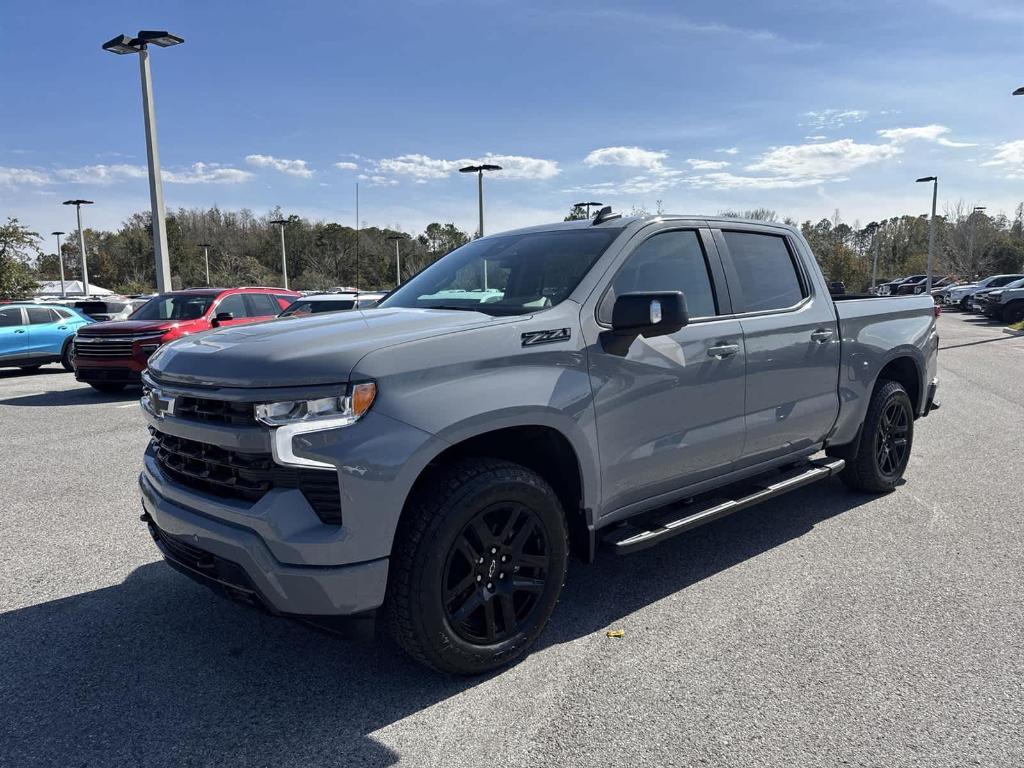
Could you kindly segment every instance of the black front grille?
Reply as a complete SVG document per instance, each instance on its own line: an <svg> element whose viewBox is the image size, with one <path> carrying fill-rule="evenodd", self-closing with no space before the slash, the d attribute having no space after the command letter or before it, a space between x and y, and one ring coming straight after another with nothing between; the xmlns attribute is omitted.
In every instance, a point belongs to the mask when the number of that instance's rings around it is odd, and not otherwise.
<svg viewBox="0 0 1024 768"><path fill-rule="evenodd" d="M163 433L150 426L156 459L161 469L172 479L186 486L217 496L255 502L272 488L297 488L302 492L322 522L330 524L342 524L340 492L336 473L332 471L281 466L275 463L270 453L243 453Z"/></svg>
<svg viewBox="0 0 1024 768"><path fill-rule="evenodd" d="M214 423L236 425L252 425L256 424L253 404L248 402L236 402L188 396L178 396L175 402L174 414L176 417Z"/></svg>

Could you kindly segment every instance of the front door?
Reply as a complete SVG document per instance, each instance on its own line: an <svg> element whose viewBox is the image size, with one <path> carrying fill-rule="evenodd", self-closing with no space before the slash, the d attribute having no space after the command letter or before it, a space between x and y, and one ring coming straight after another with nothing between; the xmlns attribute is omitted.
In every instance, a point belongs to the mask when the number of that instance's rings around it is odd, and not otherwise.
<svg viewBox="0 0 1024 768"><path fill-rule="evenodd" d="M26 358L28 357L29 338L28 327L23 317L22 308L18 307L0 307L0 362Z"/></svg>
<svg viewBox="0 0 1024 768"><path fill-rule="evenodd" d="M66 322L62 319L54 309L46 307L27 307L26 312L28 316L30 341L29 346L29 352L31 357L54 357L61 355L63 343L68 334Z"/></svg>
<svg viewBox="0 0 1024 768"><path fill-rule="evenodd" d="M798 246L783 231L766 227L747 226L733 230L724 229L715 234L729 281L730 296L743 330L746 358L746 437L743 464L754 464L808 448L822 442L834 424L838 411L839 331L834 309L819 281L802 269L795 250Z"/></svg>
<svg viewBox="0 0 1024 768"><path fill-rule="evenodd" d="M602 515L667 501L678 488L719 473L741 454L744 436L744 356L742 330L737 320L721 317L729 312L721 265L708 231L659 227L641 239L624 260L597 306L595 323L584 314L583 325L587 337L602 477ZM686 298L690 323L674 334L647 339L638 336L625 353L606 350L598 336L610 323L615 296L624 292L681 290Z"/></svg>

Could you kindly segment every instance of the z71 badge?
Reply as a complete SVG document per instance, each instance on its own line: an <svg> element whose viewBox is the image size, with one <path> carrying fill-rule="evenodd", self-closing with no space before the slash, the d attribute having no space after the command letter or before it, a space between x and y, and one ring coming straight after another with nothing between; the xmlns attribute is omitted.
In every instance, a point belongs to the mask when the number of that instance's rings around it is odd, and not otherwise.
<svg viewBox="0 0 1024 768"><path fill-rule="evenodd" d="M561 328L557 329L544 330L525 332L521 334L522 346L525 347L557 342L566 341L571 338L571 328Z"/></svg>

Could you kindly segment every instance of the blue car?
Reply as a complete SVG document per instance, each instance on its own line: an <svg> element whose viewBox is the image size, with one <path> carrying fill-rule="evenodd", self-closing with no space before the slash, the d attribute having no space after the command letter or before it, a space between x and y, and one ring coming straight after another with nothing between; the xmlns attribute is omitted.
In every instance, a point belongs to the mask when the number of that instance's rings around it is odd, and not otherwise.
<svg viewBox="0 0 1024 768"><path fill-rule="evenodd" d="M72 342L78 328L95 322L74 309L58 306L24 303L0 305L0 367L19 367L26 370L34 370L45 364L60 362L67 371L73 370L72 359Z"/></svg>

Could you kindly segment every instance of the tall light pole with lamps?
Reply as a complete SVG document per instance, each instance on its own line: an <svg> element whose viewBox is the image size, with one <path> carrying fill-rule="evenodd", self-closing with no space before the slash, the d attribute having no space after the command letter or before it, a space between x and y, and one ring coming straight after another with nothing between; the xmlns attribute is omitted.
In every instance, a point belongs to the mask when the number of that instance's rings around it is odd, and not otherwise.
<svg viewBox="0 0 1024 768"><path fill-rule="evenodd" d="M405 239L405 235L393 235L386 238L389 240L394 241L395 245L396 271L396 288L401 285L401 273L400 250L399 244L401 240Z"/></svg>
<svg viewBox="0 0 1024 768"><path fill-rule="evenodd" d="M81 217L81 205L93 204L93 201L80 199L63 201L63 205L75 205L76 211L79 238L83 291L84 296L89 296L89 282L88 277L86 249Z"/></svg>
<svg viewBox="0 0 1024 768"><path fill-rule="evenodd" d="M286 256L284 228L289 222L287 219L279 219L268 222L271 224L279 226L280 234L281 253L284 288L288 289L289 287Z"/></svg>
<svg viewBox="0 0 1024 768"><path fill-rule="evenodd" d="M968 260L969 266L972 272L971 279L974 277L975 269L973 256L975 233L975 218L978 213L982 213L986 210L986 206L975 206L969 217L970 225L969 229Z"/></svg>
<svg viewBox="0 0 1024 768"><path fill-rule="evenodd" d="M60 274L61 296L62 298L66 297L63 259L61 249L60 237L65 234L65 232L59 231L55 231L50 234L57 236L57 252Z"/></svg>
<svg viewBox="0 0 1024 768"><path fill-rule="evenodd" d="M476 173L478 176L478 211L479 219L478 232L477 237L484 237L484 215L483 192L483 173L486 171L495 171L502 170L501 166L493 164L480 164L467 166L459 169L459 173Z"/></svg>
<svg viewBox="0 0 1024 768"><path fill-rule="evenodd" d="M931 291L933 279L933 272L936 226L935 222L937 198L937 188L938 176L929 176L916 179L917 183L933 182L933 190L931 212L929 223L929 241L927 263L926 293L931 296Z"/></svg>
<svg viewBox="0 0 1024 768"><path fill-rule="evenodd" d="M206 278L206 284L208 287L211 285L208 253L208 249L212 245L209 243L198 243L197 245L203 248L205 268Z"/></svg>
<svg viewBox="0 0 1024 768"><path fill-rule="evenodd" d="M146 137L152 223L157 291L161 293L172 289L170 271L165 212L156 131L156 124L148 46L152 44L161 47L168 47L185 42L182 38L164 31L150 31L142 30L135 39L125 35L121 35L103 44L102 49L121 55L137 53L139 57L143 103L143 109Z"/></svg>

